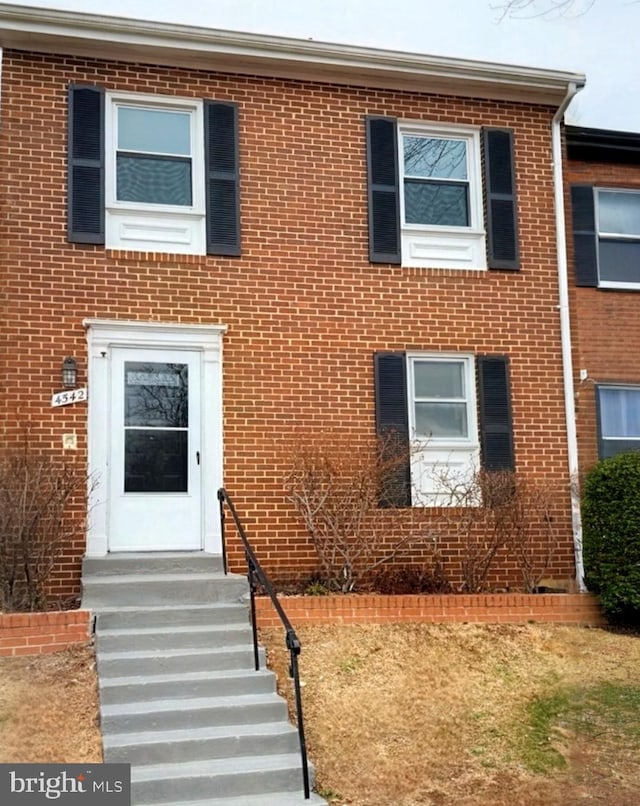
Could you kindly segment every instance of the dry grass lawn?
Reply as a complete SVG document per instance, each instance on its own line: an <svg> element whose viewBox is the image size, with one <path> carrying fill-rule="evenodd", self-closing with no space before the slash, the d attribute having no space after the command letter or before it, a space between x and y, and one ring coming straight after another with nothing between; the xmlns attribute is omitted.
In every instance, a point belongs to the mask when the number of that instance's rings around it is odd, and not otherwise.
<svg viewBox="0 0 640 806"><path fill-rule="evenodd" d="M522 626L426 625L303 628L299 631L303 644L301 664L309 749L317 770L318 789L335 804L354 806L563 806L577 805L636 806L640 801L640 638L603 631L530 624ZM0 762L99 762L102 757L98 726L95 671L92 651L86 648L32 658L0 658ZM281 631L269 630L262 637L286 694L291 695L285 672L287 659Z"/></svg>
<svg viewBox="0 0 640 806"><path fill-rule="evenodd" d="M77 647L63 652L29 657L0 658L0 762L24 763L28 762L93 763L102 761L101 737L98 725L98 703L94 656L92 648Z"/></svg>
<svg viewBox="0 0 640 806"><path fill-rule="evenodd" d="M318 790L337 804L357 806L488 806L602 804L609 806L636 806L640 801L640 637L595 630L539 625L509 626L459 625L410 625L313 627L299 629L303 647L301 664L308 746L316 767ZM286 677L287 659L281 632L271 629L262 636L286 694L291 694Z"/></svg>

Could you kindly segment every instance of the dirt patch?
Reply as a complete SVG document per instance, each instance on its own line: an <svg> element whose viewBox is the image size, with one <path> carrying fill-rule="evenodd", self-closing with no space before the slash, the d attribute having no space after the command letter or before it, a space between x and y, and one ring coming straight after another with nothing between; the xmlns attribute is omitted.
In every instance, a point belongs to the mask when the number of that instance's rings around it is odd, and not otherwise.
<svg viewBox="0 0 640 806"><path fill-rule="evenodd" d="M98 725L98 702L94 652L91 648L75 647L68 650L52 654L24 657L0 658L0 762L24 763L28 762L93 763L102 761L101 736Z"/></svg>
<svg viewBox="0 0 640 806"><path fill-rule="evenodd" d="M637 805L640 777L637 755L640 750L640 735L618 730L613 719L599 724L598 731L585 732L559 717L549 721L549 735L538 737L532 730L530 704L559 692L584 690L606 682L640 688L640 639L599 630L538 625L486 626L460 624L448 626L408 625L301 627L303 695L310 752L316 766L318 789L335 802L358 806L506 806L543 804L554 806L589 803L628 806ZM263 631L271 665L277 670L285 692L290 695L282 635L278 630ZM532 750L538 741L550 755L535 755L536 763L549 768L533 772Z"/></svg>

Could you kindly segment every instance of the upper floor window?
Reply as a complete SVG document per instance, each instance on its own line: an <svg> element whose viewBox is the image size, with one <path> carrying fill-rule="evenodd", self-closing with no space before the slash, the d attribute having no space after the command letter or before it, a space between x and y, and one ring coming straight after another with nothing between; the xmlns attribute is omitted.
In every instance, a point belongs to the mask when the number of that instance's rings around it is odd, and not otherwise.
<svg viewBox="0 0 640 806"><path fill-rule="evenodd" d="M608 458L626 450L640 449L640 386L604 385L598 385L597 391L598 428L599 434L599 452L600 458Z"/></svg>
<svg viewBox="0 0 640 806"><path fill-rule="evenodd" d="M115 103L114 113L116 118L114 151L116 180L115 201L192 207L193 203L193 170L194 156L199 157L202 151L202 142L193 136L200 128L194 125L194 118L199 108L181 110ZM197 181L202 183L204 178L201 170L196 173Z"/></svg>
<svg viewBox="0 0 640 806"><path fill-rule="evenodd" d="M205 183L202 102L134 95L107 94L106 154L106 246L114 248L205 254Z"/></svg>
<svg viewBox="0 0 640 806"><path fill-rule="evenodd" d="M637 287L640 283L640 191L597 189L598 272L600 287Z"/></svg>
<svg viewBox="0 0 640 806"><path fill-rule="evenodd" d="M69 144L68 237L71 242L102 244L112 248L164 253L240 255L237 107L234 103L127 93L106 93L98 86L71 85L69 89Z"/></svg>
<svg viewBox="0 0 640 806"><path fill-rule="evenodd" d="M441 227L470 227L470 179L469 154L470 138L452 138L418 134L403 133L401 138L404 187L403 204L405 226L418 225Z"/></svg>
<svg viewBox="0 0 640 806"><path fill-rule="evenodd" d="M571 192L575 277L577 286L640 290L640 191L618 188L595 188L589 185L572 185Z"/></svg>
<svg viewBox="0 0 640 806"><path fill-rule="evenodd" d="M515 270L519 268L517 237L513 135L510 130L399 121L393 118L368 117L367 125L369 200L370 261L400 263L404 266L478 269L495 268ZM482 169L484 155L484 188Z"/></svg>

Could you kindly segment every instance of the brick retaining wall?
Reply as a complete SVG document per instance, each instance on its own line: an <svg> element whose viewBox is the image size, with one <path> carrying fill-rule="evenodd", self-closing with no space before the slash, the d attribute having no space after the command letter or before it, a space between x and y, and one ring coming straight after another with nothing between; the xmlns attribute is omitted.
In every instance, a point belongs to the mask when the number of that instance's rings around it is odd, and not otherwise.
<svg viewBox="0 0 640 806"><path fill-rule="evenodd" d="M501 623L551 622L560 624L602 626L606 623L597 599L589 594L533 594L425 595L357 595L338 596L296 596L282 597L282 605L294 626L332 624L375 624L407 622L446 623L456 622ZM280 622L269 600L260 596L257 600L257 619L259 627L279 626Z"/></svg>
<svg viewBox="0 0 640 806"><path fill-rule="evenodd" d="M55 652L76 644L86 644L90 638L90 612L85 610L74 610L39 613L22 613L0 614L0 656L32 655Z"/></svg>

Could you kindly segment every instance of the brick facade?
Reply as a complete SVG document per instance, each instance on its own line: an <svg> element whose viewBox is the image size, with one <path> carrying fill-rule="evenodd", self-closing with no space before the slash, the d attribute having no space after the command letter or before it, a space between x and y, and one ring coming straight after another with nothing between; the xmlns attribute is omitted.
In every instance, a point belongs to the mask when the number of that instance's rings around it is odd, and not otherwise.
<svg viewBox="0 0 640 806"><path fill-rule="evenodd" d="M579 455L581 470L586 472L598 459L598 439L595 385L604 382L640 384L640 334L639 301L636 290L629 290L576 287L571 222L572 222L569 189L572 184L582 184L608 188L640 189L640 164L618 161L612 156L610 161L568 159L565 172L566 184L567 234L573 346ZM579 374L581 369L587 370L587 378L581 381Z"/></svg>
<svg viewBox="0 0 640 806"><path fill-rule="evenodd" d="M25 435L39 448L62 453L62 434L76 432L78 461L86 459L86 404L51 409L63 357L70 355L79 359L79 386L87 382L86 337L82 322L85 317L182 323L224 324L224 482L243 518L266 569L281 577L299 576L317 567L314 552L283 491L288 445L304 429L335 433L357 441L374 435L373 352L383 350L450 351L509 355L515 452L518 471L562 490L554 520L559 545L546 575L562 579L574 576L560 344L550 127L555 108L527 103L481 100L404 92L6 51L3 58L0 164L4 178L1 209L3 354L0 369L5 390L0 418L4 445L18 445ZM98 84L107 89L234 101L239 104L242 257L177 256L119 251L66 242L67 87L69 82ZM368 259L364 115L390 115L413 120L511 128L514 132L521 263L520 272L417 269L371 264ZM71 541L55 574L53 593L63 596L77 595L84 540ZM501 555L490 583L500 586L520 584L514 561ZM448 574L454 584L460 584L460 545L445 544ZM592 326L613 337L608 308ZM229 549L233 568L238 566L240 552L234 543ZM593 358L584 359L593 373L604 371ZM621 372L604 353L608 372ZM640 337L629 332L629 352ZM588 313L589 294L578 303Z"/></svg>

